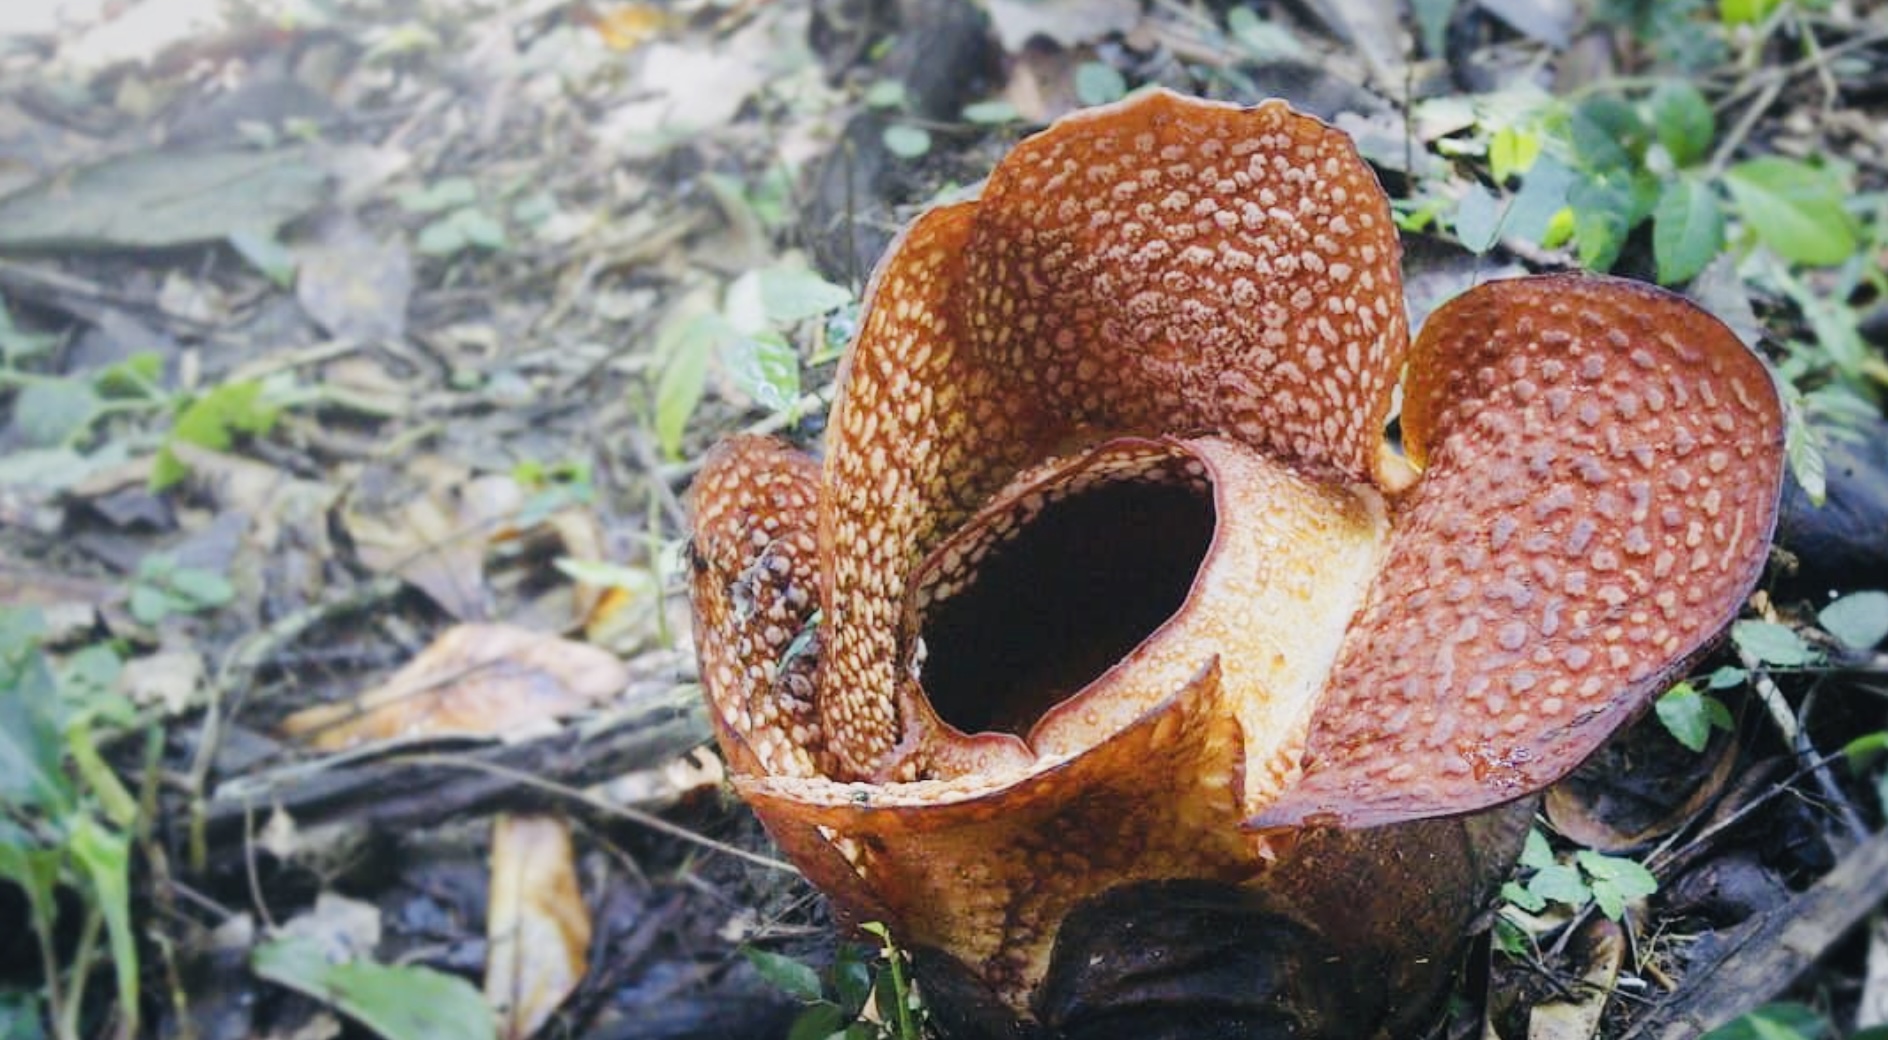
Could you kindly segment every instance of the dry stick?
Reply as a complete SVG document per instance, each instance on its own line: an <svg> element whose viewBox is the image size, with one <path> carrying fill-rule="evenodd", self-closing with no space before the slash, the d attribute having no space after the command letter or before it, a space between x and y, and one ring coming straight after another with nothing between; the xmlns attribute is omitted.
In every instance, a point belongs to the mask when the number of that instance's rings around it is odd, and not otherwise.
<svg viewBox="0 0 1888 1040"><path fill-rule="evenodd" d="M1818 762L1819 755L1784 696L1760 661L1748 651L1738 646L1737 651L1741 664L1751 677L1752 686L1786 743L1798 760L1808 763ZM1838 854L1846 851L1846 847L1866 837L1869 832L1851 803L1836 783L1826 764L1815 764L1812 774L1825 799L1836 808L1849 833L1841 848L1836 849Z"/></svg>
<svg viewBox="0 0 1888 1040"><path fill-rule="evenodd" d="M619 817L676 839L737 858L755 865L795 875L800 872L792 865L724 843L695 832L648 812L625 805L613 803L595 795L496 763L448 755L418 755L406 760L420 764L460 768L484 772L582 804L598 812Z"/></svg>
<svg viewBox="0 0 1888 1040"><path fill-rule="evenodd" d="M205 787L222 739L225 720L225 700L235 693L239 704L241 699L238 689L270 655L324 620L371 606L396 594L403 584L395 577L382 577L342 598L298 611L244 638L226 656L211 687L196 752L186 783L190 800L189 841L189 860L192 871L203 871L208 860Z"/></svg>
<svg viewBox="0 0 1888 1040"><path fill-rule="evenodd" d="M1691 1040L1768 1001L1888 895L1888 830L1883 830L1852 850L1827 876L1789 902L1733 929L1717 957L1689 972L1686 987L1637 1023L1621 1040Z"/></svg>

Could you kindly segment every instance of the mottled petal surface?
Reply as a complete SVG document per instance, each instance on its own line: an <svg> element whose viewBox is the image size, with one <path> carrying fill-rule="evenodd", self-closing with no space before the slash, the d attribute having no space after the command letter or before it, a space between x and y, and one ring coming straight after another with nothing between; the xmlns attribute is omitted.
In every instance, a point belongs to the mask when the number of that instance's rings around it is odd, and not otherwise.
<svg viewBox="0 0 1888 1040"><path fill-rule="evenodd" d="M1405 437L1423 478L1395 515L1389 557L1345 645L1313 724L1305 778L1254 822L1266 828L1312 820L1359 826L1479 809L1537 790L1571 771L1733 618L1765 561L1780 485L1782 414L1766 365L1720 323L1681 298L1637 283L1579 276L1544 276L1483 284L1432 315L1414 350L1404 412Z"/></svg>
<svg viewBox="0 0 1888 1040"><path fill-rule="evenodd" d="M1117 435L1216 431L1305 472L1362 481L1376 475L1384 422L1407 345L1395 229L1380 188L1346 136L1275 101L1249 109L1186 99L1162 92L1081 113L1020 144L994 172L980 202L933 209L906 231L875 276L863 325L843 373L826 460L820 533L825 587L827 655L820 668L820 715L834 759L850 778L897 775L908 722L900 713L896 619L914 566L987 497L1029 463Z"/></svg>

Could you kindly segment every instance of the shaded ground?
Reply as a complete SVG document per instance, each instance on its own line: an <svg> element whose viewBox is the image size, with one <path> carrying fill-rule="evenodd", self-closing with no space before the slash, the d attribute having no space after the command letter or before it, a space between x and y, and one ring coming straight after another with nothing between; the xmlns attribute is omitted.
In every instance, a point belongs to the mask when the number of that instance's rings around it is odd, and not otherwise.
<svg viewBox="0 0 1888 1040"><path fill-rule="evenodd" d="M0 603L38 609L40 636L4 635L9 656L42 646L55 669L36 702L21 671L6 699L6 848L48 850L68 883L42 950L25 886L0 885L0 1036L30 1036L51 962L104 957L113 935L136 944L142 1033L212 1037L364 1031L360 1024L257 978L256 942L289 932L344 954L481 978L516 1030L618 1038L783 1035L799 1009L736 951L746 943L823 963L833 956L823 907L719 783L676 579L685 490L703 449L731 430L759 428L814 442L866 271L906 216L977 181L1007 146L1048 119L1148 82L1245 102L1276 94L1355 133L1407 220L1410 299L1417 312L1493 274L1587 265L1684 284L1781 363L1801 411L1797 472L1828 491L1820 509L1798 487L1752 628L1699 670L1695 692L1548 801L1553 844L1526 868L1495 943L1471 962L1448 1036L1525 1036L1540 1005L1574 1006L1567 1036L1690 1036L1672 1001L1726 1013L1788 993L1844 1031L1888 1015L1888 938L1850 927L1881 894L1886 603L1836 597L1888 588L1888 466L1879 410L1888 338L1888 15L1878 4L1764 5L1745 26L1695 4L1426 3L1402 26L1344 0L1287 4L861 2L194 5L151 0L69 26L0 38ZM60 978L77 1036L128 1026L116 980L101 966L82 995ZM1658 240L1658 185L1683 180L1712 199L1728 234L1674 219ZM1604 866L1565 870L1579 846L1644 863L1658 890L1605 893ZM1667 82L1695 83L1707 108L1704 129L1662 102ZM114 863L136 927L87 925L86 910L110 906ZM523 931L526 970L488 967L506 933ZM39 767L77 774L67 798L32 788ZM493 891L506 892L512 929L488 925ZM118 854L83 854L82 819ZM1537 882L1556 863L1586 895ZM1769 180L1757 157L1806 161ZM1619 962L1580 984L1611 942Z"/></svg>

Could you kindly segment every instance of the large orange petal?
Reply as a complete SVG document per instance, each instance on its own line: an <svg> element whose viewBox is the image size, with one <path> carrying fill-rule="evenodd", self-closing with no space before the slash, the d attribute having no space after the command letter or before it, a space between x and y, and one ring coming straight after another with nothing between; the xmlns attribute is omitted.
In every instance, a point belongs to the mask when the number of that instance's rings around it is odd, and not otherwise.
<svg viewBox="0 0 1888 1040"><path fill-rule="evenodd" d="M1073 905L1121 883L1179 877L1238 882L1262 866L1254 838L1240 832L1242 733L1224 697L1216 667L1208 663L1184 688L1099 745L1021 776L980 776L892 785L870 785L784 778L737 779L743 795L771 829L830 835L830 847L851 863L854 876L822 879L843 910L859 916L859 908L846 905L851 893L869 891L903 943L945 950L969 966L1018 1012L1043 975L1060 922Z"/></svg>
<svg viewBox="0 0 1888 1040"><path fill-rule="evenodd" d="M1769 370L1726 327L1683 299L1639 283L1584 276L1546 276L1484 284L1436 311L1416 344L1403 415L1409 450L1426 471L1395 517L1388 559L1339 657L1313 724L1305 778L1254 821L1265 828L1320 820L1354 827L1479 809L1537 790L1571 771L1733 618L1762 568L1777 508L1782 462L1782 410Z"/></svg>
<svg viewBox="0 0 1888 1040"><path fill-rule="evenodd" d="M861 330L843 371L826 461L820 533L826 613L819 714L836 764L847 778L891 775L910 720L899 711L897 620L913 566L1023 466L1118 435L1216 431L1305 471L1362 481L1379 476L1382 426L1407 345L1398 272L1399 249L1385 196L1346 136L1275 101L1250 110L1158 92L1073 116L1017 147L994 172L981 201L932 210L905 232L875 276Z"/></svg>

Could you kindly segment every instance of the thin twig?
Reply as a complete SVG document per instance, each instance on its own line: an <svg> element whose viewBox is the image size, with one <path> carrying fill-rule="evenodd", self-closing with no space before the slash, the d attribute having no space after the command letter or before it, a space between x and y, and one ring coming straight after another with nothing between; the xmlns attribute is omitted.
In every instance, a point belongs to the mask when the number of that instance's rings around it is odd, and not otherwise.
<svg viewBox="0 0 1888 1040"><path fill-rule="evenodd" d="M329 619L366 608L394 596L404 584L397 578L385 575L339 599L305 608L245 637L227 654L210 688L196 752L188 776L187 789L190 800L189 853L192 870L201 872L208 863L206 820L208 778L221 744L226 716L234 714L242 699L241 687L271 655L318 624ZM237 704L225 705L234 696Z"/></svg>
<svg viewBox="0 0 1888 1040"><path fill-rule="evenodd" d="M407 757L404 761L484 772L576 802L602 813L619 817L671 837L766 868L797 876L800 872L790 864L727 844L694 832L651 813L607 801L590 793L503 765L445 754L427 754Z"/></svg>

